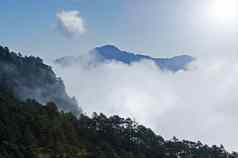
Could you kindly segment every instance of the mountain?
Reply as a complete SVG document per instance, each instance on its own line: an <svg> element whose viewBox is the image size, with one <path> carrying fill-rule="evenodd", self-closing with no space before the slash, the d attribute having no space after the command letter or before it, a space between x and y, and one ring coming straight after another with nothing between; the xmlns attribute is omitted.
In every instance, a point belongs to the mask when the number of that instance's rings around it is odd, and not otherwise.
<svg viewBox="0 0 238 158"><path fill-rule="evenodd" d="M54 103L49 103L43 106L35 101L29 100L23 102L18 99L7 90L1 89L0 94L0 158L238 158L238 153L235 152L231 153L227 152L223 146L209 146L200 142L195 142L184 140L179 140L175 137L170 140L166 140L161 136L156 134L150 129L137 123L129 118L122 118L116 115L108 117L102 114L98 114L94 113L93 117L89 117L83 114L78 118L70 113L59 112Z"/></svg>
<svg viewBox="0 0 238 158"><path fill-rule="evenodd" d="M161 70L167 70L175 72L181 70L185 70L187 65L193 61L194 59L193 57L186 55L177 56L170 58L154 58L149 56L143 55L137 53L133 53L125 51L123 51L116 47L112 45L106 45L101 47L97 47L91 51L90 50L90 55L96 58L92 58L97 60L93 62L109 62L113 61L120 62L127 64L130 64L144 60L148 60L153 62L161 68ZM55 60L55 63L60 64L58 65L67 66L78 62L82 62L81 57L75 57L69 56L67 57L63 57Z"/></svg>
<svg viewBox="0 0 238 158"><path fill-rule="evenodd" d="M64 84L62 80L56 76L51 67L43 63L42 59L38 57L28 56L23 57L20 53L18 54L12 52L6 47L0 46L0 86L12 90L16 96L22 100L30 99L34 99L43 104L47 103L47 102L51 101L55 102L60 110L69 111L79 115L80 111L78 107L76 99L69 97L66 92Z"/></svg>
<svg viewBox="0 0 238 158"><path fill-rule="evenodd" d="M63 82L60 78L57 78L51 67L43 63L42 59L38 57L28 56L23 56L10 51L7 47L0 47L0 158L179 158L238 158L238 153L234 152L231 153L227 152L223 145L217 146L216 145L210 146L201 143L200 141L196 142L185 140L180 140L175 137L170 140L166 140L161 136L155 133L150 129L136 122L129 118L123 118L116 115L109 117L103 114L94 113L92 118L80 112L75 100L67 95ZM125 59L130 65L131 60Z"/></svg>

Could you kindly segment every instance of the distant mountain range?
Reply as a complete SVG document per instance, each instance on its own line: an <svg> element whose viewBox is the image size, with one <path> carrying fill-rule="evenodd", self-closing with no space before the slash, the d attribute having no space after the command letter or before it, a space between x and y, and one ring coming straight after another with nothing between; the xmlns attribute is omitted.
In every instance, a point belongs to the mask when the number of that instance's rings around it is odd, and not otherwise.
<svg viewBox="0 0 238 158"><path fill-rule="evenodd" d="M181 70L185 70L187 65L191 63L194 59L192 56L187 55L183 55L177 56L170 58L155 58L150 56L144 55L142 55L138 53L129 52L121 50L115 46L111 45L106 45L101 47L97 47L91 51L90 50L90 54L92 58L93 59L89 61L90 63L94 62L98 63L99 62L109 62L114 61L124 63L129 65L133 63L138 62L145 60L151 61L153 62L160 67L161 70L167 70L175 72ZM59 58L55 60L55 63L62 66L67 66L72 65L76 63L83 62L83 57L77 57L67 56L65 57Z"/></svg>

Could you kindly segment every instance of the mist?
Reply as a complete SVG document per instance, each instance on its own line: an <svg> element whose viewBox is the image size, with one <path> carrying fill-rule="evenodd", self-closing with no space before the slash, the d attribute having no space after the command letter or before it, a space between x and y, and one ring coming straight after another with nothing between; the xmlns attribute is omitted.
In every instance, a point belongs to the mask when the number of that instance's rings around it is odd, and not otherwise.
<svg viewBox="0 0 238 158"><path fill-rule="evenodd" d="M62 80L58 78L49 66L44 64L42 59L38 57L28 56L23 56L10 51L7 47L0 47L0 87L6 89L10 90L17 98L24 101L28 99L32 99L42 104L46 104L49 102L55 102L60 110L67 112L71 112L75 114L75 115L79 115L81 111L78 106L77 101L66 93L64 84Z"/></svg>
<svg viewBox="0 0 238 158"><path fill-rule="evenodd" d="M223 55L219 55L213 56L212 55L205 57L197 57L195 61L189 65L187 71L179 71L175 73L168 71L161 71L158 66L148 61L143 61L129 65L117 62L102 63L92 66L85 66L85 64L74 64L64 68L54 65L55 73L62 78L66 86L67 93L71 96L75 96L84 112L90 115L93 112L101 112L109 115L116 114L126 117L132 117L138 122L143 124L151 128L161 135L168 139L174 136L183 139L189 139L195 141L199 140L210 145L222 143L229 150L234 150L238 148L238 144L236 140L238 129L235 124L238 120L238 116L236 112L238 109L238 98L236 93L238 90L238 62L237 64L238 56L234 55L227 56Z"/></svg>

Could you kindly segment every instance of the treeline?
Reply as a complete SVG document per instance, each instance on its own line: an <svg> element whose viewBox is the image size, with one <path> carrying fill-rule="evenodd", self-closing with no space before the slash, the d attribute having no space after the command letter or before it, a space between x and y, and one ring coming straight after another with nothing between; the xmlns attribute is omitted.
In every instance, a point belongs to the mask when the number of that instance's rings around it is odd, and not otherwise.
<svg viewBox="0 0 238 158"><path fill-rule="evenodd" d="M42 59L38 57L30 56L24 56L20 53L16 53L11 51L6 47L0 46L0 85L4 85L9 88L13 90L16 96L21 99L24 100L28 98L34 99L43 104L44 104L50 101L56 102L59 109L72 112L77 115L80 113L80 109L78 108L76 99L72 98L67 95L63 81L59 78L56 75L50 66L44 64Z"/></svg>
<svg viewBox="0 0 238 158"><path fill-rule="evenodd" d="M212 146L210 147L199 142L181 141L175 138L169 140L165 140L160 136L156 134L150 129L137 123L129 118L122 118L118 116L114 116L108 117L102 114L98 114L94 113L92 118L82 114L79 119L71 113L65 113L58 110L55 104L51 102L43 106L33 100L21 101L13 96L11 92L1 88L0 95L0 158L238 158L238 153L228 153L223 146Z"/></svg>

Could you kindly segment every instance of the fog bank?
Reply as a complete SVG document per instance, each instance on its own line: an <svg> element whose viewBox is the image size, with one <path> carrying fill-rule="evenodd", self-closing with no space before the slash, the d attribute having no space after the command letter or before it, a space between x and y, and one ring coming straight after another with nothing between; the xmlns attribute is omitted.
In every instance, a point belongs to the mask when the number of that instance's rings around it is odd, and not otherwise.
<svg viewBox="0 0 238 158"><path fill-rule="evenodd" d="M180 71L175 73L160 71L158 67L151 62L145 61L130 65L114 62L106 63L88 67L83 64L75 64L68 67L63 67L54 66L57 75L62 77L66 85L66 89L71 96L76 96L83 111L90 115L93 112L102 112L109 115L115 114L132 117L137 121L151 128L167 138L174 136L179 138L190 139L195 141L200 140L205 143L212 144L217 144L222 143L230 150L234 150L238 148L238 144L235 138L238 132L238 128L235 123L238 121L238 116L236 111L238 111L238 98L236 93L238 90L238 55L228 56L212 56L204 58L199 58L189 66L188 71Z"/></svg>

